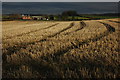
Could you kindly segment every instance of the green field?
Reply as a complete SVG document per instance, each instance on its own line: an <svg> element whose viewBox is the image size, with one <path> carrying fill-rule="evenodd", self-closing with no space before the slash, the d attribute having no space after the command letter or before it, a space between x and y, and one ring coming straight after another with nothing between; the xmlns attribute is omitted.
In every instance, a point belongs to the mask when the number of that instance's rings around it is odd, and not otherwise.
<svg viewBox="0 0 120 80"><path fill-rule="evenodd" d="M81 16L93 19L109 19L114 18L118 18L118 16L102 16L90 15L83 15Z"/></svg>

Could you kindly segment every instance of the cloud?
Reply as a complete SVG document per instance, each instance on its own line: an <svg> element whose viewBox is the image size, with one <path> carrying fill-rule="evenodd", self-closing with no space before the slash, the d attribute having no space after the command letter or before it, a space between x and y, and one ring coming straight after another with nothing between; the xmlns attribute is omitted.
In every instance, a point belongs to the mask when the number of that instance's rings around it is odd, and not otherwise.
<svg viewBox="0 0 120 80"><path fill-rule="evenodd" d="M79 13L98 13L98 12L100 13L109 12L107 13L112 12L117 12L118 6L117 8L117 3L115 2L116 3L112 2L113 3L106 2L108 3L102 2L103 3L99 2L95 2L97 3L93 2L89 3L90 2L85 3L81 2L83 3L79 2L74 3L72 2L73 3L68 2L64 3L66 2L60 3L57 2L55 3L56 2L52 3L53 2L49 3L37 2L38 3L32 2L33 3L27 2L28 3L23 2L19 3L21 2L15 2L7 3L9 2L4 2L3 5L3 13L25 13L29 14L27 13L34 14L44 13L47 14L57 14L67 10L74 10L78 12Z"/></svg>
<svg viewBox="0 0 120 80"><path fill-rule="evenodd" d="M0 0L3 2L119 2L119 0Z"/></svg>

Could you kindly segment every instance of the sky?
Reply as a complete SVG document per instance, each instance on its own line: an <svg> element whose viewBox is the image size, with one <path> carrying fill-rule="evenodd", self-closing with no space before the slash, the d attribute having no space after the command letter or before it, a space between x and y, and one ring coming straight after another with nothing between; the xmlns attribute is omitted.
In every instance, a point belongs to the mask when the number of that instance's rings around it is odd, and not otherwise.
<svg viewBox="0 0 120 80"><path fill-rule="evenodd" d="M3 2L119 2L119 0L0 0Z"/></svg>
<svg viewBox="0 0 120 80"><path fill-rule="evenodd" d="M2 5L2 13L5 14L60 14L64 11L73 10L78 12L76 13L83 14L94 14L98 13L96 14L101 13L116 13L118 10L118 3L116 2L43 2L45 3L41 2L3 2Z"/></svg>

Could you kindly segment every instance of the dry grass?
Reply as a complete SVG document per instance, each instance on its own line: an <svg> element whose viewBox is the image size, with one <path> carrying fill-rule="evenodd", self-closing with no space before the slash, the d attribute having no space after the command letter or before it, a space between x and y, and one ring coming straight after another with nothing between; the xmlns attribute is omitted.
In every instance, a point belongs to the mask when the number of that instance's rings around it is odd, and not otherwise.
<svg viewBox="0 0 120 80"><path fill-rule="evenodd" d="M118 43L119 42L118 35L118 30L119 32L118 25L120 23L110 22L110 21L106 19L107 20L98 20L84 21L81 23L80 21L68 22L45 22L47 23L41 22L18 22L20 23L10 22L4 22L3 25L3 74L3 78L82 78L80 79L89 78L118 78L120 77L119 72L120 59ZM112 28L116 30L115 31L111 30L108 29ZM14 23L14 26L10 26L13 24Z"/></svg>

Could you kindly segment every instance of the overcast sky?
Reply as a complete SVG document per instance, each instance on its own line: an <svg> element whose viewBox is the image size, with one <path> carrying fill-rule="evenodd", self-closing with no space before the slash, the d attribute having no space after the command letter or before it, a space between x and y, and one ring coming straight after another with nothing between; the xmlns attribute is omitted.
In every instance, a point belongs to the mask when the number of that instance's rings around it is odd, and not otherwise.
<svg viewBox="0 0 120 80"><path fill-rule="evenodd" d="M0 1L5 2L119 2L120 0L0 0Z"/></svg>
<svg viewBox="0 0 120 80"><path fill-rule="evenodd" d="M91 13L89 14L96 13L116 13L118 10L118 3L116 2L50 2L52 3L46 2L25 2L27 3L23 2L5 2L1 5L3 5L2 7L4 15L5 14L11 14L15 13L26 14L59 14L63 12L63 11L72 10L77 11L79 13Z"/></svg>

